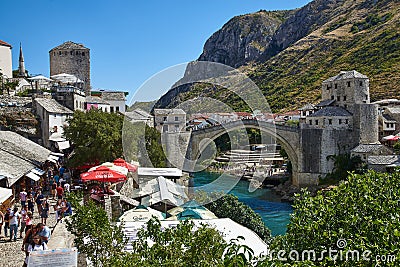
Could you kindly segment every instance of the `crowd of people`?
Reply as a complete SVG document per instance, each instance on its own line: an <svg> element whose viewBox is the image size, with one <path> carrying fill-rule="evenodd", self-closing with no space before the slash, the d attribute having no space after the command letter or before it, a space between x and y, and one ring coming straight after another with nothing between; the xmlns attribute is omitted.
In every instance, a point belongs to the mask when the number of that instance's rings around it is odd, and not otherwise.
<svg viewBox="0 0 400 267"><path fill-rule="evenodd" d="M61 167L58 172L53 174L52 169L48 169L46 180L50 182L51 186L50 188L46 182L26 189L22 188L18 195L13 197L19 200L21 207L16 202L14 207L7 209L4 213L0 211L0 237L5 239L10 242L15 242L19 239L22 240L21 250L26 253L26 258L24 266L27 266L27 260L30 252L38 250L47 250L47 244L51 237L51 230L47 223L51 209L54 211L56 224L52 226L53 228L66 216L72 215L72 209L71 205L64 197L69 194L70 190L69 180L65 180L64 174L65 168ZM4 231L4 237L2 234Z"/></svg>

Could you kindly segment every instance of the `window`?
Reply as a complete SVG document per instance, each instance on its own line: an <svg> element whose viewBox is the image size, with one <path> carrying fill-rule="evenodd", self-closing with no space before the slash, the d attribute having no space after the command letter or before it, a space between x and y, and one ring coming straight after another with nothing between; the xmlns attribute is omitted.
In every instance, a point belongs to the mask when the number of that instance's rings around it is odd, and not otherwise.
<svg viewBox="0 0 400 267"><path fill-rule="evenodd" d="M78 53L80 52L76 51L76 55L80 54Z"/></svg>
<svg viewBox="0 0 400 267"><path fill-rule="evenodd" d="M59 51L59 55L63 54L61 53L63 52Z"/></svg>
<svg viewBox="0 0 400 267"><path fill-rule="evenodd" d="M347 87L350 87L350 83L351 84L349 80L347 83Z"/></svg>
<svg viewBox="0 0 400 267"><path fill-rule="evenodd" d="M365 99L368 100L368 95L365 95Z"/></svg>
<svg viewBox="0 0 400 267"><path fill-rule="evenodd" d="M344 109L347 109L347 104L344 104Z"/></svg>
<svg viewBox="0 0 400 267"><path fill-rule="evenodd" d="M310 119L309 124L312 125L312 120L311 121Z"/></svg>
<svg viewBox="0 0 400 267"><path fill-rule="evenodd" d="M338 123L339 121L339 124L342 124L342 119L339 119Z"/></svg>
<svg viewBox="0 0 400 267"><path fill-rule="evenodd" d="M328 119L328 124L331 125L332 125L332 119Z"/></svg>
<svg viewBox="0 0 400 267"><path fill-rule="evenodd" d="M318 120L315 120L315 125L318 125Z"/></svg>
<svg viewBox="0 0 400 267"><path fill-rule="evenodd" d="M57 55L56 54L56 52L53 52L53 56Z"/></svg>
<svg viewBox="0 0 400 267"><path fill-rule="evenodd" d="M163 121L167 121L167 117L165 117L167 116L163 117Z"/></svg>
<svg viewBox="0 0 400 267"><path fill-rule="evenodd" d="M328 84L326 87L326 90L329 90L330 88Z"/></svg>
<svg viewBox="0 0 400 267"><path fill-rule="evenodd" d="M85 56L85 52L82 52L82 56Z"/></svg>
<svg viewBox="0 0 400 267"><path fill-rule="evenodd" d="M119 106L116 107L116 112L119 112Z"/></svg>
<svg viewBox="0 0 400 267"><path fill-rule="evenodd" d="M168 125L164 125L163 128L163 132L168 132Z"/></svg>
<svg viewBox="0 0 400 267"><path fill-rule="evenodd" d="M343 97L343 101L346 101L347 97L346 95L344 96Z"/></svg>
<svg viewBox="0 0 400 267"><path fill-rule="evenodd" d="M337 101L340 101L340 96L337 96Z"/></svg>
<svg viewBox="0 0 400 267"><path fill-rule="evenodd" d="M179 117L175 116L175 121L179 121Z"/></svg>
<svg viewBox="0 0 400 267"><path fill-rule="evenodd" d="M332 100L334 100L334 96L332 94L331 99Z"/></svg>
<svg viewBox="0 0 400 267"><path fill-rule="evenodd" d="M359 83L359 86L363 86L363 84L361 80Z"/></svg>
<svg viewBox="0 0 400 267"><path fill-rule="evenodd" d="M73 51L70 51L70 55L73 55Z"/></svg>
<svg viewBox="0 0 400 267"><path fill-rule="evenodd" d="M349 122L349 120L347 119L345 119L345 124L348 124Z"/></svg>
<svg viewBox="0 0 400 267"><path fill-rule="evenodd" d="M337 89L337 84L334 84L335 89Z"/></svg>
<svg viewBox="0 0 400 267"><path fill-rule="evenodd" d="M113 113L114 111L114 107L110 107L110 113Z"/></svg>

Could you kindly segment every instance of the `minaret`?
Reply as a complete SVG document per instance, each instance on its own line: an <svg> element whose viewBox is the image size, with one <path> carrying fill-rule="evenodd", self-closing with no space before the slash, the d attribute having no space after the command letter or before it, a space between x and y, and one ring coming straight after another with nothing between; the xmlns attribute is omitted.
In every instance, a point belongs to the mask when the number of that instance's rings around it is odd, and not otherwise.
<svg viewBox="0 0 400 267"><path fill-rule="evenodd" d="M25 77L26 75L24 61L22 49L22 46L20 42L20 47L19 62L18 73L19 77Z"/></svg>

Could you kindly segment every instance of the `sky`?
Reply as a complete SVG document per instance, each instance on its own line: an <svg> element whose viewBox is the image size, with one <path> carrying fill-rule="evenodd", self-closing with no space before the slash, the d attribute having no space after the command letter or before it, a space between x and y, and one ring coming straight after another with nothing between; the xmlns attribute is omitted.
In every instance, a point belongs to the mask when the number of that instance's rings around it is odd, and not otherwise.
<svg viewBox="0 0 400 267"><path fill-rule="evenodd" d="M104 89L106 90L129 91L128 102L135 100L146 101L158 98L183 74L185 63L197 59L202 52L204 44L208 38L234 16L255 12L261 9L268 10L280 10L300 8L311 0L290 0L286 1L266 0L137 0L67 0L30 0L8 1L2 0L0 4L1 15L0 20L0 39L12 45L13 69L18 69L19 44L22 43L25 67L31 75L41 74L49 77L49 50L67 41L79 43L90 49L92 90ZM163 80L161 88L149 85L155 78ZM134 96L136 91L142 92ZM145 86L146 90L139 90ZM164 75L156 75L160 72Z"/></svg>

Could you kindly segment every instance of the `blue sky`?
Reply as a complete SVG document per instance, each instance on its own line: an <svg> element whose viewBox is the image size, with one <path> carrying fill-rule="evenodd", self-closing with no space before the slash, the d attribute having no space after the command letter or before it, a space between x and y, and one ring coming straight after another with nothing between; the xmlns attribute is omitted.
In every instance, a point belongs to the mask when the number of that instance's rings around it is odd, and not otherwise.
<svg viewBox="0 0 400 267"><path fill-rule="evenodd" d="M201 53L206 40L233 16L254 12L261 9L272 10L294 9L306 5L310 0L292 0L287 1L265 0L199 0L195 1L185 0L146 0L141 1L129 0L98 0L94 1L84 0L35 0L21 0L17 1L1 1L0 6L1 13L0 20L2 27L0 39L12 45L13 69L17 69L18 63L19 43L22 43L26 69L32 74L42 74L49 77L49 50L69 40L77 43L81 43L91 50L91 84L93 89L123 90L130 92L128 100L132 98L136 90L155 74L169 67L197 59ZM160 96L159 92L149 90L148 94L141 96L139 100L150 100ZM167 83L172 83L175 79L170 71ZM179 68L174 68L174 73L179 75Z"/></svg>

